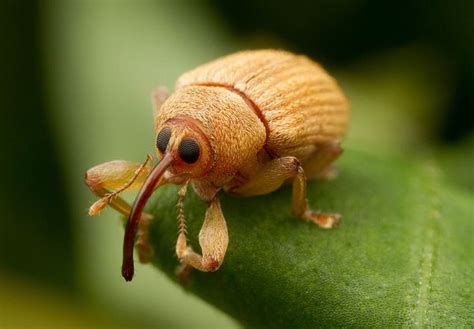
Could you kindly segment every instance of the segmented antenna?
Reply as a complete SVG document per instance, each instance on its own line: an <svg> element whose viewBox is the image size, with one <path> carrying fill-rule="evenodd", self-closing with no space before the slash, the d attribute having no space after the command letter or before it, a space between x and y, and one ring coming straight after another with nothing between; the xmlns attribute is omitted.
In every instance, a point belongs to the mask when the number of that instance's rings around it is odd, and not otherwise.
<svg viewBox="0 0 474 329"><path fill-rule="evenodd" d="M187 233L187 229L185 217L184 212L184 200L187 190L188 182L186 182L181 188L178 193L179 198L176 206L178 213L177 217L178 221L178 225L179 229L178 233L179 235L183 234L186 235Z"/></svg>

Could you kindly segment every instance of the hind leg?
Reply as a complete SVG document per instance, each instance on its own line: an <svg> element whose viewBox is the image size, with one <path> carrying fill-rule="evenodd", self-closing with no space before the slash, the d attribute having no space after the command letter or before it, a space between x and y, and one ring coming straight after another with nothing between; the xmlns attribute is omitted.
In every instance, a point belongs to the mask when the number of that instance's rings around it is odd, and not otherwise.
<svg viewBox="0 0 474 329"><path fill-rule="evenodd" d="M337 177L337 172L332 163L342 154L342 149L339 142L334 142L336 143L327 144L319 148L312 156L305 160L302 165L304 169L307 179L331 179Z"/></svg>

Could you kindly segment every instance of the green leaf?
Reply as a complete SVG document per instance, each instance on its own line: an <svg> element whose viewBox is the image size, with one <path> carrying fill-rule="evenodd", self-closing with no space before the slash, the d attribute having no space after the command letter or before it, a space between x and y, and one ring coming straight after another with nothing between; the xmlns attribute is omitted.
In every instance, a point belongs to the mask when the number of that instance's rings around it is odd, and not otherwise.
<svg viewBox="0 0 474 329"><path fill-rule="evenodd" d="M442 148L437 153L437 159L439 159L440 166L445 169L445 173L449 180L460 187L474 192L474 176L473 172L474 164L474 134L472 134L457 144Z"/></svg>
<svg viewBox="0 0 474 329"><path fill-rule="evenodd" d="M234 198L224 193L220 194L222 206L228 225L230 241L224 264L216 273L205 273L193 271L191 281L185 288L234 317L248 327L312 328L316 326L453 326L473 326L473 220L473 196L446 186L441 173L434 162L410 163L394 158L386 158L354 151L347 151L338 163L339 177L332 181L308 183L308 199L314 209L342 213L341 225L331 230L322 230L314 225L289 215L291 190L288 185L269 195L249 198ZM156 253L154 264L167 273L172 280L177 280L174 272L178 263L174 251L177 234L176 210L177 186L168 186L157 191L149 210L157 217L150 228L150 239ZM185 205L190 243L198 251L197 236L204 217L205 204L192 193L188 193Z"/></svg>

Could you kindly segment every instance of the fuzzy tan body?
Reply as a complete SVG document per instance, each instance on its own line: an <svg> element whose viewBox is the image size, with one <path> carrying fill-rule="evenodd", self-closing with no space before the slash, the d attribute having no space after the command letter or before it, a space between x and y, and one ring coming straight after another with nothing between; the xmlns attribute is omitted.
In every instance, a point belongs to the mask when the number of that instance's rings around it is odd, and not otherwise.
<svg viewBox="0 0 474 329"><path fill-rule="evenodd" d="M221 186L228 190L249 180L268 160L288 156L294 156L306 167L307 160L320 149L332 143L337 143L346 132L349 118L349 108L345 97L334 79L316 63L306 57L279 50L260 50L239 52L216 60L183 74L177 81L175 91L163 104L155 117L155 127L158 131L167 121L177 117L186 117L193 118L202 125L215 149L212 171L202 178L193 179L193 187L203 199L211 199Z"/></svg>
<svg viewBox="0 0 474 329"><path fill-rule="evenodd" d="M152 258L153 251L148 244L147 229L151 216L143 212L146 202L157 187L166 184L182 185L177 206L179 231L175 252L182 264L180 273L186 273L189 266L202 271L216 271L223 262L229 240L226 223L217 192L223 189L239 197L266 194L276 190L285 182L292 182L291 214L327 229L339 221L340 214L312 211L306 197L306 179L314 177L330 177L332 163L341 153L340 140L347 130L349 110L347 101L335 80L317 64L306 57L279 50L260 50L239 52L216 60L183 74L177 81L175 91L170 95L160 87L152 95L157 152L160 162L152 168L147 167L150 157L142 164L125 161L112 161L91 168L86 174L85 183L101 198L90 207L89 214L96 215L108 204L128 217L123 250L122 276L129 282L134 274L133 247L138 247L141 262ZM189 182L199 197L209 204L199 236L201 254L187 244L185 218L183 204ZM122 192L139 186L140 190L132 207L118 195Z"/></svg>
<svg viewBox="0 0 474 329"><path fill-rule="evenodd" d="M199 85L210 86L229 86L240 91L253 101L262 114L268 128L267 146L269 150L276 157L291 155L303 161L318 149L318 146L339 140L346 133L349 117L349 109L347 100L334 79L319 65L305 56L297 55L285 51L273 50L242 51L213 61L181 75L176 84L176 89Z"/></svg>

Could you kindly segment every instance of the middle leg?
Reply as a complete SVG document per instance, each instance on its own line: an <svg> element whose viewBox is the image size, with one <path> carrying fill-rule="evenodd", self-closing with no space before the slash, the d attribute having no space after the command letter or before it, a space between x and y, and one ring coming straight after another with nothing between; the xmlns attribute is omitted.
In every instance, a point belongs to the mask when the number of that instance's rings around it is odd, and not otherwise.
<svg viewBox="0 0 474 329"><path fill-rule="evenodd" d="M293 215L300 217L307 221L311 221L315 223L320 227L325 229L330 228L340 220L340 214L330 214L315 212L310 209L306 197L306 179L304 171L298 159L291 156L286 156L272 160L265 164L255 176L250 180L242 185L230 189L230 193L240 196L249 196L267 194L277 189L288 179L293 179L292 196L292 211Z"/></svg>

